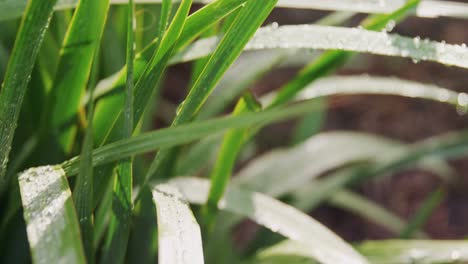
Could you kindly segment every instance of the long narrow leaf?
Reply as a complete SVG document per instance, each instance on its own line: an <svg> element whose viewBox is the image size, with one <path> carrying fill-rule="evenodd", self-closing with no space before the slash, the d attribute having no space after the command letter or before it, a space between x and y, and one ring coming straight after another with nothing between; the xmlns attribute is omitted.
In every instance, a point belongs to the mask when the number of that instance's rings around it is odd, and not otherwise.
<svg viewBox="0 0 468 264"><path fill-rule="evenodd" d="M294 240L308 247L310 253L318 260L322 263L368 263L365 259L358 254L348 245L342 240L318 222L294 208L263 194L251 192L235 187L229 189L224 198L218 205L220 209L230 211L250 218L260 224L270 229ZM191 203L202 204L206 202L209 186L209 182L205 180L193 178L179 178L171 182L180 189L182 193Z"/></svg>
<svg viewBox="0 0 468 264"><path fill-rule="evenodd" d="M170 43L166 40L166 46L170 47L174 44L178 45L172 49L177 50L186 45L193 39L199 35L205 30L238 8L242 4L244 0L226 0L224 1L217 1L205 6L187 18L178 39L176 43ZM124 97L118 94L107 98L102 98L96 107L97 114L94 120L95 125L96 143L101 144L116 120L115 111L124 105ZM139 79L143 74L145 67L149 62L153 53L156 49L159 42L155 40L139 54L136 55L135 68L135 79ZM125 83L125 69L122 70L109 78L102 81L96 89L96 94L102 94L111 90L123 88ZM167 54L162 58L166 61L170 59L171 54ZM82 102L87 102L86 96ZM166 62L160 64L165 66ZM135 118L136 122L140 118ZM179 28L173 28L174 31ZM144 97L147 101L147 96Z"/></svg>
<svg viewBox="0 0 468 264"><path fill-rule="evenodd" d="M65 127L65 124L74 118L78 112L80 100L80 95L85 91L96 51L99 45L106 20L109 6L109 0L98 1L92 0L81 0L78 5L68 30L62 46L60 59L53 87L51 93L51 108L49 114L46 118L44 124L50 124L46 121L51 120L52 129L57 130L58 140L65 153L70 153L77 128L74 126Z"/></svg>
<svg viewBox="0 0 468 264"><path fill-rule="evenodd" d="M404 264L417 263L425 264L436 263L462 263L468 261L468 242L463 240L407 240L386 240L382 241L369 241L357 246L357 249L369 258L372 263L381 264L387 264L400 263Z"/></svg>
<svg viewBox="0 0 468 264"><path fill-rule="evenodd" d="M163 147L171 147L190 142L202 138L206 136L220 133L228 129L239 128L257 124L267 124L297 116L303 115L313 110L315 106L312 102L303 102L291 106L238 116L221 118L171 128L161 129L157 131L148 133L126 140L119 141L96 149L93 153L93 162L94 166L105 164L114 161L134 155L143 153ZM444 155L449 155L462 154L467 150L464 144L466 140L464 136L466 132L462 132L449 134L437 139L434 143L428 142L421 145L421 148L415 149L413 158L419 158L423 155L435 151ZM67 173L76 174L79 158L74 158L64 163Z"/></svg>
<svg viewBox="0 0 468 264"><path fill-rule="evenodd" d="M113 189L112 212L109 227L107 241L107 247L103 257L103 263L122 263L126 252L130 230L131 215L133 208L132 200L133 178L133 159L130 157L121 161L117 167L117 176L113 185ZM123 110L124 122L122 134L123 139L131 137L134 127L133 105L134 69L134 51L135 18L134 14L135 6L133 0L129 0L127 10L127 34L126 57L127 72L126 81L126 91L125 106ZM167 23L167 21L162 22Z"/></svg>
<svg viewBox="0 0 468 264"><path fill-rule="evenodd" d="M468 242L461 240L383 240L381 241L368 241L357 245L356 249L370 260L371 263L380 264L406 264L419 263L423 264L444 263L462 263L468 261ZM278 258L284 262L291 263L291 261L303 257L314 258L309 249L298 243L290 240L288 240L263 250L257 254L252 263L267 263ZM303 263L312 263L303 259Z"/></svg>
<svg viewBox="0 0 468 264"><path fill-rule="evenodd" d="M81 244L79 226L73 202L66 177L65 171L59 167L41 167L27 170L19 176L19 181L21 196L27 228L28 239L32 254L33 263L86 263L83 249Z"/></svg>
<svg viewBox="0 0 468 264"><path fill-rule="evenodd" d="M382 153L397 152L407 152L408 148L400 143L386 138L361 133L345 132L330 132L317 135L302 144L287 150L278 150L266 154L254 160L235 176L232 183L249 189L275 196L281 196L294 189L302 186L311 180L333 169L354 163L373 160L377 156ZM448 165L441 163L439 168L429 165L428 168L445 174L449 170Z"/></svg>
<svg viewBox="0 0 468 264"><path fill-rule="evenodd" d="M12 143L23 101L33 68L36 59L38 54L47 28L49 24L53 9L56 0L47 0L43 1L30 1L22 21L8 65L1 88L0 99L0 195L7 186L8 180L5 175Z"/></svg>
<svg viewBox="0 0 468 264"><path fill-rule="evenodd" d="M185 198L174 187L167 184L162 184L154 187L152 191L154 201L157 209L159 244L159 263L164 264L190 264L188 263L200 264L204 263L202 243L200 228L197 223Z"/></svg>
<svg viewBox="0 0 468 264"><path fill-rule="evenodd" d="M244 47L264 21L276 4L277 0L269 0L265 1L248 1L229 28L198 78L190 90L186 98L180 106L176 117L171 126L176 126L188 122L195 117L216 85L227 70L238 57L241 53ZM170 174L171 166L170 161L174 155L174 150L168 149L162 149L157 154L147 173L147 178L153 177L156 173L160 176Z"/></svg>
<svg viewBox="0 0 468 264"><path fill-rule="evenodd" d="M391 34L383 32L377 32L354 28L349 28L309 25L293 25L289 26L281 26L277 28L268 27L260 29L246 47L245 50L259 50L281 48L313 49L332 50L341 50L407 58L417 61L432 61L443 64L464 68L468 67L466 56L468 50L465 45L454 45L438 42L413 38L404 37L396 34ZM218 38L209 38L197 41L182 53L178 54L171 60L174 62L180 62L187 61L206 56L213 52L218 42Z"/></svg>

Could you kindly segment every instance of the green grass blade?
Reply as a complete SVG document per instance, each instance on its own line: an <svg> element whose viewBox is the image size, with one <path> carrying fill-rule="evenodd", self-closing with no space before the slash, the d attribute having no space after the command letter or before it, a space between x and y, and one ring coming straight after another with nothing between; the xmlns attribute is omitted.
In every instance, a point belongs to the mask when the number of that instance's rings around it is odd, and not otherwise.
<svg viewBox="0 0 468 264"><path fill-rule="evenodd" d="M205 6L193 14L188 17L176 43L175 51L186 45L212 25L218 22L223 18L231 13L239 7L245 0L227 0L223 1L217 1ZM115 113L115 109L120 109L124 103L124 98L122 94L116 94L118 95L102 98L96 107L97 114L94 120L95 127L96 143L101 144L116 120ZM96 94L101 95L113 90L123 90L125 82L125 69L124 69L109 78L102 81L96 89ZM155 40L142 52L137 54L135 64L135 79L139 79L143 74L144 69L150 60L159 42ZM164 60L168 60L171 54L167 54ZM82 103L87 101L85 97ZM165 45L172 45L169 42ZM139 118L135 118L136 122ZM165 65L167 63L160 63Z"/></svg>
<svg viewBox="0 0 468 264"><path fill-rule="evenodd" d="M88 81L96 51L99 46L107 16L109 5L109 0L98 1L90 0L81 0L78 5L73 17L62 46L58 68L51 94L50 108L47 116L45 120L50 120L54 134L58 135L58 140L62 148L65 153L70 153L76 133L77 127L73 125L67 127L66 124L75 118L79 110L81 96L84 92Z"/></svg>
<svg viewBox="0 0 468 264"><path fill-rule="evenodd" d="M113 188L112 210L105 250L102 263L123 263L126 252L130 231L130 224L133 207L132 200L133 178L133 158L129 157L121 161L117 167ZM122 139L131 138L134 127L134 118L133 114L134 110L133 101L134 78L133 74L134 70L135 44L135 5L133 0L129 0L127 10L127 34L126 57L127 72L126 81L126 91L125 106L123 110L124 122L122 134ZM168 14L170 11L170 1L165 1L164 6ZM168 21L162 21L165 25Z"/></svg>
<svg viewBox="0 0 468 264"><path fill-rule="evenodd" d="M361 217L372 221L374 224L379 225L396 234L400 233L401 231L405 229L406 223L404 220L373 201L365 197L350 191L344 190L340 190L333 195L327 202L330 205L353 213ZM419 237L427 237L427 235L415 229L412 236ZM318 183L315 188L321 188Z"/></svg>
<svg viewBox="0 0 468 264"><path fill-rule="evenodd" d="M250 218L259 224L294 240L307 247L310 253L318 260L322 263L368 263L365 259L358 254L346 243L318 222L294 208L263 194L248 191L238 188L233 187L229 189L224 198L218 205L220 209L230 211ZM202 204L206 202L209 186L209 182L205 180L193 178L179 178L172 182L191 203Z"/></svg>
<svg viewBox="0 0 468 264"><path fill-rule="evenodd" d="M33 263L86 263L81 243L79 225L76 214L75 209L64 170L59 167L41 167L27 170L19 176L19 181L21 196L27 228L28 239L32 254Z"/></svg>
<svg viewBox="0 0 468 264"><path fill-rule="evenodd" d="M248 1L240 11L237 17L229 28L198 78L190 90L185 100L179 107L177 115L172 124L173 127L188 122L194 118L216 85L227 70L238 57L247 43L261 25L276 4L277 0L260 1ZM169 164L175 154L173 149L162 149L157 154L147 174L147 178L153 177L156 173L160 176L168 177L170 173L172 164Z"/></svg>
<svg viewBox="0 0 468 264"><path fill-rule="evenodd" d="M8 180L6 176L7 165L13 139L22 104L34 65L44 37L45 32L49 24L52 13L52 8L57 0L47 0L43 1L30 1L20 27L4 78L1 88L0 99L0 165L0 195L8 185Z"/></svg>
<svg viewBox="0 0 468 264"><path fill-rule="evenodd" d="M411 238L415 231L422 229L437 206L439 206L444 199L446 195L445 194L445 190L441 188L430 194L422 203L421 207L417 211L400 235L400 238L405 239Z"/></svg>
<svg viewBox="0 0 468 264"><path fill-rule="evenodd" d="M235 98L242 94L242 93L248 87L268 73L272 69L279 64L282 59L289 54L288 52L274 53L267 51L259 51L245 54L236 61L223 77L208 99L197 117L197 119L206 119L220 113L227 108L228 105L233 102Z"/></svg>
<svg viewBox="0 0 468 264"><path fill-rule="evenodd" d="M159 263L164 264L187 264L191 263L198 264L204 264L202 241L200 228L195 219L187 202L177 189L170 185L166 184L156 185L152 190L153 198L156 205L158 223Z"/></svg>
<svg viewBox="0 0 468 264"><path fill-rule="evenodd" d="M357 249L369 258L372 263L380 264L403 263L420 263L424 264L437 263L463 263L468 261L468 243L464 240L384 240L382 241L368 241L358 245Z"/></svg>
<svg viewBox="0 0 468 264"><path fill-rule="evenodd" d="M153 56L144 70L140 69L144 73L138 78L137 74L139 67L145 66L136 62L134 63L134 78L138 80L134 88L134 109L133 113L134 127L140 122L142 116L145 111L152 96L157 92L155 88L159 87L157 84L160 80L167 65L167 62L170 57L180 35L184 27L187 16L191 6L191 0L184 0L181 3L171 24L157 45L158 47L154 52ZM99 133L97 141L103 144L113 142L121 138L121 132L124 128L124 116L120 105L115 108L109 108L107 102L105 103L107 110L96 107L96 111L101 114L100 118L104 118L97 122L94 118L95 132ZM99 169L100 176L96 183L95 193L101 193L112 172L113 166L107 166ZM117 113L115 113L115 109L119 109ZM110 110L112 112L105 112Z"/></svg>
<svg viewBox="0 0 468 264"><path fill-rule="evenodd" d="M93 175L92 160L93 138L92 123L89 122L85 135L81 152L80 170L77 179L74 192L74 199L80 226L83 245L88 263L94 263L95 257L93 242L94 235L93 234L93 225L94 221L93 216L93 205L94 201L93 190ZM87 120L92 120L94 113L94 105L91 100L88 106ZM94 85L90 85L91 98L93 98L93 89Z"/></svg>
<svg viewBox="0 0 468 264"><path fill-rule="evenodd" d="M231 130L226 133L218 153L216 161L210 175L211 183L206 206L203 208L206 225L210 228L214 224L214 219L217 209L217 204L224 194L234 167L237 156L241 149L245 140L245 138L249 136L249 129L239 129L237 130ZM247 112L255 112L261 110L261 105L257 103L255 99L250 92L246 92L236 106L233 112L233 116L245 114Z"/></svg>
<svg viewBox="0 0 468 264"><path fill-rule="evenodd" d="M278 109L272 109L256 113L246 114L236 117L229 117L221 118L185 125L178 127L163 129L157 131L144 134L134 138L113 143L102 147L94 151L94 165L100 165L133 155L143 153L163 147L171 147L182 144L188 143L206 136L220 133L228 129L241 128L249 125L268 124L273 122L287 119L292 117L299 116L314 110L315 106L313 102L308 101L285 107L281 107ZM428 146L427 151L432 151L431 147L453 148L463 152L463 131L458 134L452 135L433 146ZM67 172L76 173L76 166L79 159L75 158L66 162ZM459 148L450 144L457 140L460 144Z"/></svg>

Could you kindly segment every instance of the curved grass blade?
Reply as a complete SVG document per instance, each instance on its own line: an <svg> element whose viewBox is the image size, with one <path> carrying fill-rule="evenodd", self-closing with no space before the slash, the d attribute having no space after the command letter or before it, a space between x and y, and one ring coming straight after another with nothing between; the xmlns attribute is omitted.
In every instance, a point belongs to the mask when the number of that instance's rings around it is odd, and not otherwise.
<svg viewBox="0 0 468 264"><path fill-rule="evenodd" d="M365 259L358 254L346 243L318 222L294 208L263 194L248 191L235 187L231 187L218 205L220 209L230 211L250 218L259 224L294 240L308 248L309 252L321 263L368 263ZM209 181L195 178L180 178L171 181L191 203L202 204L206 203L209 187Z"/></svg>
<svg viewBox="0 0 468 264"><path fill-rule="evenodd" d="M443 188L439 188L428 196L422 203L421 207L417 210L415 214L401 233L399 237L403 239L407 239L411 237L416 230L422 229L437 206L439 206L445 197L445 191Z"/></svg>
<svg viewBox="0 0 468 264"><path fill-rule="evenodd" d="M129 237L131 216L133 208L132 198L133 180L133 158L131 157L121 160L117 167L115 180L113 186L112 210L105 250L103 257L103 263L123 263L127 247ZM129 0L127 10L127 34L126 57L127 72L126 83L125 106L123 110L124 122L122 134L122 139L131 138L134 127L133 105L134 69L134 63L135 44L134 40L135 36L135 5L133 0ZM166 0L163 9L167 9L165 13L170 13L171 2ZM163 19L164 29L167 21Z"/></svg>
<svg viewBox="0 0 468 264"><path fill-rule="evenodd" d="M156 205L158 222L158 240L159 248L158 252L159 258L159 263L164 264L186 264L190 263L199 264L203 264L204 262L202 243L200 228L195 219L187 202L177 189L167 184L160 184L152 188L153 199Z"/></svg>
<svg viewBox="0 0 468 264"><path fill-rule="evenodd" d="M448 143L454 139L456 133L450 133L444 136L435 137L410 145L407 151L388 152L375 158L373 162L365 164L359 164L339 170L328 176L322 180L322 186L314 192L310 192L305 186L295 194L299 198L293 198L297 207L310 209L315 207L334 193L346 186L351 185L379 176L387 175L399 170L405 169L416 164L418 162L426 162L430 166L434 158L447 158L456 157L464 152L467 148L462 144L457 146L454 142ZM463 137L459 140L465 140Z"/></svg>
<svg viewBox="0 0 468 264"><path fill-rule="evenodd" d="M178 108L178 112L171 126L176 126L188 122L195 117L216 85L227 70L238 57L242 51L244 47L264 21L276 4L277 0L269 0L265 1L248 1L240 11L236 18L225 34L215 51L200 74L197 80L191 88L186 98ZM148 171L146 178L148 179L156 175L165 177L169 176L172 169L171 161L175 154L173 149L161 149L156 156Z"/></svg>
<svg viewBox="0 0 468 264"><path fill-rule="evenodd" d="M252 190L278 197L298 188L329 171L344 166L359 162L370 161L383 153L407 152L409 148L399 142L381 137L362 133L344 132L328 132L313 137L302 144L286 150L277 150L266 154L254 160L246 167L239 172L233 179L233 184ZM442 173L447 177L454 176L450 174L446 175L447 172L451 173L450 166L444 163L439 163L440 168L435 168L431 165L426 166L431 170ZM283 176L288 174L288 178Z"/></svg>
<svg viewBox="0 0 468 264"><path fill-rule="evenodd" d="M48 166L44 167L30 169L22 173L19 177L19 183L27 228L28 239L32 254L33 263L86 263L81 243L79 225L76 214L75 209L64 170L59 167L52 167Z"/></svg>
<svg viewBox="0 0 468 264"><path fill-rule="evenodd" d="M53 9L56 0L47 0L43 1L30 1L16 38L14 47L9 60L8 65L1 88L0 97L0 195L8 185L8 180L6 175L7 165L13 139L19 116L29 80L47 28L49 24Z"/></svg>
<svg viewBox="0 0 468 264"><path fill-rule="evenodd" d="M354 213L359 216L369 220L376 224L381 226L396 234L398 234L404 230L407 224L406 221L374 202L360 195L350 191L344 190L340 190L327 200L327 203L332 206ZM427 237L427 235L415 228L411 236L419 237L420 238ZM320 184L316 181L316 188L320 188Z"/></svg>
<svg viewBox="0 0 468 264"><path fill-rule="evenodd" d="M384 240L382 241L368 241L358 245L357 248L360 252L368 257L372 263L380 264L403 263L401 264L419 263L423 264L438 263L462 263L468 261L468 242L463 240Z"/></svg>
<svg viewBox="0 0 468 264"><path fill-rule="evenodd" d="M276 29L268 28L261 28L245 48L245 51L284 48L332 50L340 50L406 58L416 61L432 61L450 66L454 66L464 68L468 67L466 56L467 49L465 45L454 45L438 42L405 37L394 34L390 34L383 32L377 32L354 28L348 28L308 25L293 25L289 26L281 26ZM189 61L206 56L212 53L218 42L218 37L199 40L177 55L172 59L172 63Z"/></svg>
<svg viewBox="0 0 468 264"><path fill-rule="evenodd" d="M290 106L283 106L276 109L271 109L255 113L249 113L235 117L231 117L219 118L207 121L202 121L195 124L182 125L178 127L162 129L129 139L109 144L99 148L94 151L94 165L100 165L133 155L143 153L163 147L171 147L191 142L209 135L214 135L230 129L245 127L251 125L267 124L297 116L316 110L314 102L306 101ZM428 150L432 147L454 148L464 152L463 143L466 140L463 138L464 132L457 134L450 135L434 146L428 146ZM74 158L64 163L68 172L76 173L78 158ZM456 101L463 94L453 94L456 96L449 96L449 98L438 98L449 102ZM461 148L456 148L452 143L458 139ZM446 91L450 94L450 90Z"/></svg>
<svg viewBox="0 0 468 264"><path fill-rule="evenodd" d="M247 189L260 192L276 197L280 197L289 193L294 193L292 205L304 211L309 211L308 203L311 193L319 193L322 188L320 181L312 180L331 170L347 165L371 160L382 153L397 151L408 151L407 147L396 141L372 135L349 132L328 132L311 138L302 144L286 150L277 150L266 154L254 160L233 178L233 185ZM345 209L350 210L372 220L382 220L389 229L397 233L401 232L404 227L403 222L383 209L372 203L348 192L343 191L334 193L328 201ZM449 165L439 160L418 164L422 167L450 179L454 173ZM232 225L238 221L231 219Z"/></svg>
<svg viewBox="0 0 468 264"><path fill-rule="evenodd" d="M368 258L371 263L380 264L406 264L419 263L423 264L444 263L462 263L468 261L468 242L461 240L382 240L378 241L368 241L357 245L356 248L359 252ZM283 262L278 263L291 263L291 261L300 260L298 263L314 263L310 258L314 257L309 253L309 249L294 241L287 240L263 250L256 255L252 263L270 263L276 259L281 259ZM309 258L308 261L304 258Z"/></svg>
<svg viewBox="0 0 468 264"><path fill-rule="evenodd" d="M49 124L49 119L54 131L58 136L58 140L62 148L65 153L70 153L72 148L77 128L73 125L67 127L65 124L74 118L79 110L79 105L81 96L84 92L87 85L96 51L99 45L107 17L107 13L109 8L109 0L98 1L92 0L81 0L78 5L73 17L62 46L58 67L51 93L50 109L46 114L50 115L45 118L44 124Z"/></svg>

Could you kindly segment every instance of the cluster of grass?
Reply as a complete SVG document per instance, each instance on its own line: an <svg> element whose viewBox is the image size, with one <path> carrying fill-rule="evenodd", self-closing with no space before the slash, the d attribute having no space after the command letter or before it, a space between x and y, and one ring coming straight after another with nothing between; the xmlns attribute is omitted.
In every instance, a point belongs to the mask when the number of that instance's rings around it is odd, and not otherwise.
<svg viewBox="0 0 468 264"><path fill-rule="evenodd" d="M430 100L451 105L462 112L468 108L468 95L431 85L394 78L365 76L329 77L358 52L428 61L468 69L468 47L406 37L389 33L390 27L410 16L466 18L467 5L446 1L360 0L358 5L352 1L250 0L178 1L166 0L0 0L0 77L3 81L0 96L0 263L155 263L308 263L453 263L468 261L468 241L433 241L420 229L443 198L446 187L455 177L446 159L468 155L468 131L458 131L409 145L390 139L362 133L340 131L317 134L325 113L327 96L346 94L393 95ZM439 175L444 185L428 197L414 217L406 221L348 188L367 180L411 167L417 167ZM395 234L395 239L349 244L305 213L324 203L347 210L386 228ZM254 158L249 150L255 147L255 135L269 124L292 118L300 118L290 145ZM160 87L168 67L175 64L192 62L191 80L182 104L174 107L161 96ZM320 9L338 11L310 25L261 26L276 7ZM298 64L304 67L292 80L268 95L258 98L247 88L274 68ZM232 244L232 229L246 217L271 231L255 233L255 238L241 250ZM358 29L341 26L353 16L352 12L370 13ZM166 128L151 130L155 109L167 109L156 114L171 124ZM233 175L237 161L251 159L249 164ZM221 116L231 104L236 104L231 114ZM193 4L203 4L196 12L190 12ZM156 152L151 161L145 153Z"/></svg>

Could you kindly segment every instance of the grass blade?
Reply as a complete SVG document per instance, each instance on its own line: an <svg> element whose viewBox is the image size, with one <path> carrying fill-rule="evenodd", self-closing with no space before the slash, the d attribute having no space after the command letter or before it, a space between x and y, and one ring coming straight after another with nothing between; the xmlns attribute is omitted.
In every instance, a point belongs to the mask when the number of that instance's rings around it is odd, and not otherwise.
<svg viewBox="0 0 468 264"><path fill-rule="evenodd" d="M159 242L159 263L164 264L187 264L189 263L200 264L204 263L202 243L200 228L197 223L191 211L189 206L184 197L180 194L178 190L172 186L165 184L154 186L152 191L153 197L157 210Z"/></svg>
<svg viewBox="0 0 468 264"><path fill-rule="evenodd" d="M422 229L437 206L439 206L445 197L445 190L441 188L430 194L422 203L421 207L417 211L400 235L400 238L407 239L411 237L416 230Z"/></svg>
<svg viewBox="0 0 468 264"><path fill-rule="evenodd" d="M54 134L58 135L58 140L64 153L70 153L75 136L77 127L73 125L67 127L64 125L74 119L79 109L80 97L84 92L88 81L96 51L100 42L107 16L109 5L109 0L100 1L88 0L81 0L78 5L73 17L62 46L58 68L50 97L50 109L46 113L46 121L50 120ZM47 121L43 124L49 124Z"/></svg>
<svg viewBox="0 0 468 264"><path fill-rule="evenodd" d="M267 124L306 114L314 110L315 105L309 101L290 106L267 110L256 113L250 113L235 117L231 117L219 118L194 124L182 125L178 127L162 129L131 138L132 139L118 141L96 149L93 153L93 162L94 166L105 164L114 161L134 155L143 153L163 147L172 147L190 142L210 135L214 135L230 129L246 127L250 125ZM409 161L412 161L430 153L439 153L442 155L452 155L465 153L464 142L467 140L463 138L465 131L447 135L445 137L435 138L434 144L427 143L414 150L416 155ZM76 174L79 158L74 158L63 163L68 173Z"/></svg>
<svg viewBox="0 0 468 264"><path fill-rule="evenodd" d="M203 210L206 224L209 228L212 227L217 209L217 204L224 194L234 167L237 156L241 149L245 140L245 138L249 136L249 129L239 129L237 130L231 130L227 132L220 147L218 155L210 176L211 182L207 203ZM250 92L246 92L236 106L233 112L232 116L241 115L247 112L253 112L260 111L262 107L255 99Z"/></svg>
<svg viewBox="0 0 468 264"><path fill-rule="evenodd" d="M252 190L268 194L277 197L281 196L306 184L311 180L331 170L354 163L373 160L377 156L382 153L409 151L408 148L399 142L368 134L348 132L330 132L317 135L311 138L302 144L286 150L277 150L266 154L254 160L246 167L239 172L233 179L233 184ZM446 168L448 164L442 164ZM287 179L283 175L288 175Z"/></svg>
<svg viewBox="0 0 468 264"><path fill-rule="evenodd" d="M1 88L0 99L0 178L0 196L8 184L8 180L6 176L7 165L13 139L22 104L34 65L42 43L44 36L52 15L52 9L57 0L47 0L43 1L30 1L20 27L4 78Z"/></svg>
<svg viewBox="0 0 468 264"><path fill-rule="evenodd" d="M94 201L93 188L93 181L92 156L93 143L92 124L90 123L86 129L85 137L83 141L83 146L81 151L80 170L77 179L74 192L74 199L80 225L82 239L85 252L88 263L94 263L95 257L93 243L93 227L94 223L93 214L93 205ZM87 120L92 120L94 113L94 105L91 100L88 106ZM91 98L93 98L93 85L90 85Z"/></svg>
<svg viewBox="0 0 468 264"><path fill-rule="evenodd" d="M382 240L378 241L368 241L357 245L356 249L370 260L371 263L380 264L393 264L397 263L402 264L421 263L421 264L444 263L460 263L468 261L468 245L466 241L460 240ZM307 260L303 257L314 258L309 249L294 241L288 240L263 250L257 254L252 263L270 263L276 259L282 259L282 261L277 263L290 263L295 260L302 260L296 263L315 263Z"/></svg>
<svg viewBox="0 0 468 264"><path fill-rule="evenodd" d="M188 122L195 117L206 100L216 85L227 70L238 57L244 47L272 10L278 0L260 1L248 1L239 13L237 17L229 28L203 70L184 101L179 107L177 115L171 126L176 126ZM169 164L174 155L174 150L168 149L163 149L158 152L156 157L151 165L146 178L150 178L156 174L159 176L169 176L171 172L173 164Z"/></svg>
<svg viewBox="0 0 468 264"><path fill-rule="evenodd" d="M329 205L346 210L371 221L377 225L379 225L396 234L398 234L404 230L406 225L406 222L398 216L389 211L373 201L370 200L365 197L350 191L344 190L340 190L333 195L327 202ZM427 237L427 235L415 228L410 236L420 237ZM320 184L316 184L316 188L320 188Z"/></svg>
<svg viewBox="0 0 468 264"><path fill-rule="evenodd" d="M423 264L438 263L462 263L468 261L468 243L463 240L391 240L385 240L381 241L367 241L357 246L357 249L369 258L372 263L380 264L403 263L419 263Z"/></svg>
<svg viewBox="0 0 468 264"><path fill-rule="evenodd" d="M294 240L307 247L310 253L318 260L322 263L368 263L365 259L358 254L347 244L329 230L313 219L292 207L265 195L248 191L238 188L233 187L229 189L224 198L218 205L220 209L230 211L250 218L260 224L270 229ZM205 204L209 188L209 182L205 180L193 178L180 178L172 181L173 184L179 188L182 193L190 202L198 204Z"/></svg>
<svg viewBox="0 0 468 264"><path fill-rule="evenodd" d="M44 263L86 263L81 243L80 236L79 226L73 202L66 177L65 171L59 167L41 167L27 170L19 176L19 182L22 202L24 210L24 215L27 225L28 240L31 248L33 263Z"/></svg>
<svg viewBox="0 0 468 264"><path fill-rule="evenodd" d="M235 10L242 4L244 0L227 0L223 1L217 1L205 6L198 11L188 17L176 43L167 43L164 45L178 45L173 50L177 50L186 45L208 28ZM118 95L102 98L96 107L97 114L94 120L95 127L96 141L99 145L102 143L116 119L114 111L122 107L124 103L124 98L122 94ZM125 69L124 69L109 78L102 81L96 89L96 95L104 94L109 91L123 89L125 82ZM144 51L136 55L135 68L135 79L139 79L143 74L144 69L150 60L159 43L156 39L152 44L145 48ZM167 54L164 60L169 60L171 54ZM86 96L82 102L87 102ZM135 118L136 122L140 118ZM166 62L160 64L166 64Z"/></svg>
<svg viewBox="0 0 468 264"><path fill-rule="evenodd" d="M117 167L116 175L113 187L112 212L109 227L105 250L103 258L103 263L123 263L129 237L131 216L133 208L132 200L133 178L133 158L129 157L121 161ZM135 34L135 6L133 0L129 0L127 10L127 35L126 58L127 71L126 82L126 91L125 106L123 110L124 122L122 134L122 139L131 138L134 127L133 105L134 69L134 51L135 44L134 40ZM169 9L167 12L170 12L170 1L166 1L164 7ZM166 6L169 2L169 7Z"/></svg>

